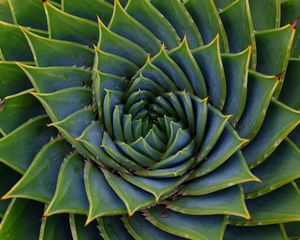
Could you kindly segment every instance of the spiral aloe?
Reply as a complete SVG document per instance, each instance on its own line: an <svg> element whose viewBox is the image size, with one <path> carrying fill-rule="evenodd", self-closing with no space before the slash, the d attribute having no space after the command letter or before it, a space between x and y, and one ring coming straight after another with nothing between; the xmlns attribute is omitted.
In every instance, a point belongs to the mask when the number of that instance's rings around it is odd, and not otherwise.
<svg viewBox="0 0 300 240"><path fill-rule="evenodd" d="M300 239L300 135L298 126L300 121L300 34L297 28L300 12L300 0L164 0L48 0L0 0L0 195L0 240L96 239L115 240L124 239L152 240L183 239L203 240L228 239Z"/></svg>

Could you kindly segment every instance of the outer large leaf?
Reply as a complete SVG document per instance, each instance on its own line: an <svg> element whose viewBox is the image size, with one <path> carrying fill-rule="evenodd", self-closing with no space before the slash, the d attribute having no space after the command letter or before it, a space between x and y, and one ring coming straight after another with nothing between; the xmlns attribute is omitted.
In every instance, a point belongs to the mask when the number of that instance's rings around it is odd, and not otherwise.
<svg viewBox="0 0 300 240"><path fill-rule="evenodd" d="M267 0L263 1L257 0L250 0L249 3L251 8L251 12L253 23L255 30L264 30L279 27L280 21L280 3L283 1L277 0Z"/></svg>
<svg viewBox="0 0 300 240"><path fill-rule="evenodd" d="M270 224L286 222L295 221L300 221L300 208L299 210L300 198L299 192L293 184L288 184L266 195L253 199L246 201L249 212L251 216L251 220L247 221L234 218L231 219L231 223L238 225L249 225Z"/></svg>
<svg viewBox="0 0 300 240"><path fill-rule="evenodd" d="M124 203L125 204L128 211L129 216L131 216L137 211L155 202L155 201L154 197L150 194L134 186L133 186L126 181L119 177L107 171L103 170L104 175L110 185Z"/></svg>
<svg viewBox="0 0 300 240"><path fill-rule="evenodd" d="M222 165L214 171L206 175L194 180L189 182L182 188L181 193L184 195L200 195L209 193L226 188L239 183L250 181L257 181L257 178L252 175L249 170L246 162L241 152L237 153L230 158Z"/></svg>
<svg viewBox="0 0 300 240"><path fill-rule="evenodd" d="M29 240L38 239L40 227L40 220L42 216L43 204L35 202L29 200L19 199L14 199L10 204L1 223L0 228L0 238L4 240L19 239Z"/></svg>
<svg viewBox="0 0 300 240"><path fill-rule="evenodd" d="M300 91L299 87L300 73L300 59L290 59L289 61L287 70L283 85L283 86L280 93L279 100L291 107L295 109L300 109L300 104L299 93Z"/></svg>
<svg viewBox="0 0 300 240"><path fill-rule="evenodd" d="M106 180L102 172L93 165L91 163L87 163L85 167L85 177L84 175L86 189L90 207L89 208L89 213L87 223L98 217L109 215L115 215L124 214L128 212L123 202L119 198L118 196L109 185Z"/></svg>
<svg viewBox="0 0 300 240"><path fill-rule="evenodd" d="M47 240L51 240L56 238L68 240L72 240L71 229L70 230L68 215L66 214L62 214L60 215L56 215L42 219L41 228L40 232L39 239Z"/></svg>
<svg viewBox="0 0 300 240"><path fill-rule="evenodd" d="M0 62L0 81L1 85L0 92L0 98L2 99L7 96L19 93L20 92L31 88L32 86L28 80L28 79L24 73L15 63L9 62Z"/></svg>
<svg viewBox="0 0 300 240"><path fill-rule="evenodd" d="M120 218L118 217L104 217L99 219L99 227L101 232L104 239L105 240L133 240L132 236L131 236L125 228Z"/></svg>
<svg viewBox="0 0 300 240"><path fill-rule="evenodd" d="M161 15L159 11L148 1L138 1L129 1L126 7L126 11L137 20L145 26L159 39L165 44L168 49L171 49L179 45L179 38L174 29L172 25L167 21L165 17Z"/></svg>
<svg viewBox="0 0 300 240"><path fill-rule="evenodd" d="M8 23L2 22L0 20L0 45L1 53L0 55L2 60L11 61L32 61L33 59L28 43L26 43L26 39L19 27L16 26ZM16 46L20 46L18 48L14 47Z"/></svg>
<svg viewBox="0 0 300 240"><path fill-rule="evenodd" d="M172 234L183 237L195 240L213 239L217 239L222 238L225 228L225 220L223 216L195 216L187 215L171 211L160 206L158 206L150 209L145 212L146 218L148 220L154 225L159 228Z"/></svg>
<svg viewBox="0 0 300 240"><path fill-rule="evenodd" d="M209 43L209 44L199 48L195 49L192 53L198 64L202 72L208 88L208 92L209 100L213 105L222 110L225 101L226 95L226 87L225 76L220 54L219 43L219 35L217 35L214 40Z"/></svg>
<svg viewBox="0 0 300 240"><path fill-rule="evenodd" d="M97 29L97 24L91 21L70 15L56 8L50 4L46 1L44 5L47 15L49 35L51 38L76 42L86 45L92 46L92 45L97 43L99 36L98 27Z"/></svg>
<svg viewBox="0 0 300 240"><path fill-rule="evenodd" d="M174 27L181 39L183 39L185 34L187 36L189 43L189 45L193 48L197 47L202 45L202 41L200 33L192 19L190 15L186 10L181 2L176 0L172 5L168 4L166 1L152 0L151 2L169 21Z"/></svg>
<svg viewBox="0 0 300 240"><path fill-rule="evenodd" d="M204 43L207 44L213 40L218 33L220 36L220 48L224 51L228 51L228 41L226 37L225 31L216 8L212 0L205 0L201 2L201 8L198 7L199 2L196 0L190 0L185 3L185 6L191 15L201 33Z"/></svg>
<svg viewBox="0 0 300 240"><path fill-rule="evenodd" d="M42 115L28 121L4 137L0 139L0 161L14 169L18 172L23 174L27 169L31 163L37 152L57 133L53 128L46 127L49 122L48 116ZM18 145L18 151L15 150Z"/></svg>
<svg viewBox="0 0 300 240"><path fill-rule="evenodd" d="M175 236L157 228L148 221L139 213L137 213L132 217L128 217L124 216L122 219L124 223L126 228L129 232L135 239L142 240L154 240L158 239L171 240L178 240L183 239L183 238Z"/></svg>
<svg viewBox="0 0 300 240"><path fill-rule="evenodd" d="M93 58L93 50L90 49L80 44L69 42L67 41L50 39L34 34L23 28L22 30L26 37L31 48L34 58L36 65L41 67L54 66L74 66L72 65L80 66L84 66L88 67L92 66Z"/></svg>
<svg viewBox="0 0 300 240"><path fill-rule="evenodd" d="M277 147L295 127L299 124L300 118L300 112L293 109L289 108L285 105L277 101L273 101L270 106L266 115L266 117L259 133L252 142L248 144L243 150L244 155L251 168L259 164L267 158Z"/></svg>
<svg viewBox="0 0 300 240"><path fill-rule="evenodd" d="M245 107L247 92L248 74L248 70L251 52L251 47L249 47L242 52L235 54L226 54L222 55L222 61L224 66L226 81L226 87L227 91L225 103L223 113L227 114L231 114L232 116L229 121L234 125L235 125L241 116Z"/></svg>
<svg viewBox="0 0 300 240"><path fill-rule="evenodd" d="M256 55L255 57L256 51L255 40L254 38L252 21L251 20L250 9L248 1L244 0L237 0L219 13L226 32L229 44L229 50L234 53L239 52L245 49L250 45L252 45L252 59L255 67ZM237 24L236 19L240 19Z"/></svg>
<svg viewBox="0 0 300 240"><path fill-rule="evenodd" d="M172 211L180 212L184 214L195 215L203 215L226 214L240 216L246 218L250 218L249 214L244 201L244 197L243 192L241 187L235 186L224 190L213 193L208 194L199 196L183 196L176 199L170 202L166 202L167 208L174 210Z"/></svg>
<svg viewBox="0 0 300 240"><path fill-rule="evenodd" d="M11 95L4 98L0 110L0 127L3 132L7 134L28 120L37 116L41 114L44 114L44 110L37 100L30 94L31 90L27 91L21 92L19 94Z"/></svg>
<svg viewBox="0 0 300 240"><path fill-rule="evenodd" d="M46 16L44 12L43 5L44 4L40 1L32 0L25 1L21 0L9 0L11 9L13 9L12 13L14 19L17 24L30 27L35 28L46 30L47 28ZM34 12L34 14L29 17L27 12Z"/></svg>
<svg viewBox="0 0 300 240"><path fill-rule="evenodd" d="M103 239L100 234L97 226L95 221L87 226L85 224L84 226L85 218L84 216L71 214L70 217L70 224L73 240L83 240L90 239L97 240L101 240Z"/></svg>
<svg viewBox="0 0 300 240"><path fill-rule="evenodd" d="M239 240L242 236L242 239L247 240L261 239L268 240L283 240L287 239L286 236L284 229L279 225L268 225L270 226L249 227L236 227L228 226L226 229L224 239L227 240Z"/></svg>
<svg viewBox="0 0 300 240"><path fill-rule="evenodd" d="M67 157L61 167L58 178L57 183L55 194L48 207L44 214L46 216L58 213L72 213L87 214L88 210L88 200L85 192L84 183L84 175L83 171L84 163L83 159L78 153L73 153Z"/></svg>
<svg viewBox="0 0 300 240"><path fill-rule="evenodd" d="M71 151L71 147L65 140L61 139L56 139L46 145L41 149L28 169L24 175L12 189L4 196L5 198L16 197L21 197L35 200L45 202L49 202L53 196L55 191L56 181L58 174L60 165L62 164L63 160Z"/></svg>
<svg viewBox="0 0 300 240"><path fill-rule="evenodd" d="M254 184L252 183L248 183L244 184L244 188L248 198L251 198L268 193L273 190L283 185L300 177L300 167L299 163L300 155L300 150L289 140L284 140L280 145L266 161L260 165L253 169L253 174L259 178L263 182Z"/></svg>
<svg viewBox="0 0 300 240"><path fill-rule="evenodd" d="M112 15L113 7L111 4L104 0L86 0L76 1L76 2L72 0L62 0L62 7L64 11L74 15L92 20L97 21L97 16L99 16L105 23L107 25Z"/></svg>

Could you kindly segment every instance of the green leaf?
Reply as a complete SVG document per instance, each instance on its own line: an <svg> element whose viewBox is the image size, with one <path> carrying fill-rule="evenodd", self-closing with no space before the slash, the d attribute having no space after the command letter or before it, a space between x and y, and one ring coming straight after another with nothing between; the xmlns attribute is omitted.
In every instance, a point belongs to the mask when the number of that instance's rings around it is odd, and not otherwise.
<svg viewBox="0 0 300 240"><path fill-rule="evenodd" d="M195 138L195 146L197 150L200 147L204 137L206 124L207 124L207 111L208 113L207 106L207 99L202 100L202 101L197 98L193 98L193 103L195 115L195 124L196 122L195 129L195 134L194 132Z"/></svg>
<svg viewBox="0 0 300 240"><path fill-rule="evenodd" d="M85 129L89 126L94 119L94 115L93 110L89 107L84 107L86 108L77 111L73 113L64 119L58 122L54 122L50 124L50 126L54 126L62 132L64 132L71 136L70 137L74 139L80 136Z"/></svg>
<svg viewBox="0 0 300 240"><path fill-rule="evenodd" d="M251 220L247 221L237 218L230 218L230 223L236 225L247 225L247 226L264 224L273 224L286 222L299 221L300 219L300 211L299 207L300 201L300 196L295 186L288 184L270 193L260 197L254 199L250 199L246 201L249 212L251 216Z"/></svg>
<svg viewBox="0 0 300 240"><path fill-rule="evenodd" d="M109 29L114 32L128 39L137 44L149 53L153 55L159 51L160 47L160 41L156 38L152 32L151 32L145 27L140 23L130 16L121 5L119 1L116 1L114 5L114 10L112 18L109 24Z"/></svg>
<svg viewBox="0 0 300 240"><path fill-rule="evenodd" d="M227 6L228 6L236 0L214 0L214 2L219 11L223 9Z"/></svg>
<svg viewBox="0 0 300 240"><path fill-rule="evenodd" d="M33 95L41 102L49 116L52 120L56 122L65 118L71 114L91 104L92 99L92 95L90 89L81 87L75 87L71 88L68 88L51 93L34 93Z"/></svg>
<svg viewBox="0 0 300 240"><path fill-rule="evenodd" d="M256 136L254 140L249 143L244 149L243 147L243 153L250 167L254 167L264 161L277 147L287 136L299 123L300 119L300 112L293 109L289 108L285 105L277 101L272 101L268 110L266 117L262 126L259 132Z"/></svg>
<svg viewBox="0 0 300 240"><path fill-rule="evenodd" d="M256 70L261 73L271 75L275 75L282 74L281 78L283 79L287 66L292 46L293 39L295 34L295 30L291 23L285 26L274 30L269 30L258 32L255 35L257 51L257 66ZM282 82L281 82L277 91L276 95L277 97L280 90Z"/></svg>
<svg viewBox="0 0 300 240"><path fill-rule="evenodd" d="M2 0L0 3L0 21L4 21L10 23L14 23L14 22L10 8L9 1L7 0Z"/></svg>
<svg viewBox="0 0 300 240"><path fill-rule="evenodd" d="M27 39L33 53L36 66L44 67L53 66L82 66L89 67L93 65L94 54L93 50L80 44L66 41L60 40L49 39L32 33L25 29L26 28L21 28Z"/></svg>
<svg viewBox="0 0 300 240"><path fill-rule="evenodd" d="M226 54L222 55L222 61L224 66L226 81L226 85L227 93L224 108L222 112L225 114L232 115L229 121L230 121L232 125L235 125L241 116L245 107L247 91L248 74L248 70L251 53L251 47L249 47L242 52L235 54Z"/></svg>
<svg viewBox="0 0 300 240"><path fill-rule="evenodd" d="M183 238L172 235L164 231L157 228L148 221L147 221L139 212L132 217L123 216L122 221L123 221L125 226L128 231L135 239L140 240L155 240L159 239L168 240L178 240L183 239Z"/></svg>
<svg viewBox="0 0 300 240"><path fill-rule="evenodd" d="M128 182L124 180L120 177L103 169L101 169L107 181L112 188L115 192L125 204L128 211L128 215L131 216L137 211L149 206L155 203L155 201L154 197L150 194L144 191L139 188L132 185Z"/></svg>
<svg viewBox="0 0 300 240"><path fill-rule="evenodd" d="M121 104L123 96L124 96L124 92L119 91L115 90L105 89L105 95L103 103L103 108L102 113L103 115L104 125L110 135L113 136L113 112L116 106L116 105Z"/></svg>
<svg viewBox="0 0 300 240"><path fill-rule="evenodd" d="M29 46L24 35L19 27L15 25L0 21L0 47L1 51L0 55L2 59L2 60L11 61L32 61L33 57Z"/></svg>
<svg viewBox="0 0 300 240"><path fill-rule="evenodd" d="M18 65L26 74L32 83L35 89L39 93L49 93L53 92L67 88L75 87L90 86L91 84L91 77L92 77L90 72L84 69L72 67L35 67L18 63Z"/></svg>
<svg viewBox="0 0 300 240"><path fill-rule="evenodd" d="M127 212L126 206L124 204L119 198L118 196L110 186L107 182L102 172L95 166L92 163L88 162L85 167L85 172L84 176L86 189L89 202L89 211L88 218L86 223L88 223L99 217L117 215L126 214Z"/></svg>
<svg viewBox="0 0 300 240"><path fill-rule="evenodd" d="M105 24L108 24L112 15L113 9L113 5L104 0L86 0L76 1L76 2L72 0L62 0L62 7L63 11L64 11L71 14L94 21L97 21L97 16L99 16Z"/></svg>
<svg viewBox="0 0 300 240"><path fill-rule="evenodd" d="M220 18L213 0L205 0L201 2L201 8L199 8L199 4L198 0L190 0L185 3L186 10L188 10L196 24L200 32L203 39L204 44L209 44L218 34L220 37L220 47L223 53L228 51L228 42L224 27Z"/></svg>
<svg viewBox="0 0 300 240"><path fill-rule="evenodd" d="M32 163L21 179L6 194L1 198L8 198L17 197L26 198L38 201L45 202L49 202L54 195L56 183L60 165L62 164L63 160L70 152L72 148L65 140L59 138L50 142L43 147L36 156Z"/></svg>
<svg viewBox="0 0 300 240"><path fill-rule="evenodd" d="M281 0L267 0L263 1L259 0L249 0L249 4L251 9L251 13L254 27L255 30L265 30L269 29L278 28L280 24L280 6Z"/></svg>
<svg viewBox="0 0 300 240"><path fill-rule="evenodd" d="M141 169L141 166L140 166L136 163L130 159L125 156L124 155L117 147L107 132L104 132L104 133L101 146L110 157L115 161L121 165L129 169L133 170L137 170Z"/></svg>
<svg viewBox="0 0 300 240"><path fill-rule="evenodd" d="M94 69L100 70L100 72L118 76L121 77L125 77L130 78L135 74L138 69L138 66L126 59L113 54L108 53L104 52L97 48L95 50L95 56ZM98 77L97 70L95 76Z"/></svg>
<svg viewBox="0 0 300 240"><path fill-rule="evenodd" d="M201 195L214 192L231 186L245 182L252 181L258 181L258 179L251 173L243 156L241 152L239 151L231 157L223 164L221 166L210 173L199 178L194 179L190 182L186 183L180 191L181 194L186 195Z"/></svg>
<svg viewBox="0 0 300 240"><path fill-rule="evenodd" d="M15 183L20 179L21 175L17 172L4 164L1 161L0 166L0 198L1 196L0 205L0 219L2 219L8 206L10 202L10 200L3 200L3 195L12 188Z"/></svg>
<svg viewBox="0 0 300 240"><path fill-rule="evenodd" d="M295 239L299 238L300 234L299 228L300 224L299 220L298 222L292 222L284 224L284 227L287 233L290 239L296 238Z"/></svg>
<svg viewBox="0 0 300 240"><path fill-rule="evenodd" d="M244 197L243 191L241 186L234 186L227 189L208 194L199 196L180 196L172 201L166 201L166 207L174 211L190 215L210 215L225 214L240 216L249 219L250 216L246 207Z"/></svg>
<svg viewBox="0 0 300 240"><path fill-rule="evenodd" d="M194 92L192 87L189 81L186 76L182 70L170 56L169 56L164 47L162 47L159 53L151 59L151 62L157 67L165 73L169 77L179 90L186 90L191 93L193 93Z"/></svg>
<svg viewBox="0 0 300 240"><path fill-rule="evenodd" d="M207 45L198 48L193 50L192 53L200 68L203 74L208 91L209 100L216 108L222 109L224 105L226 96L226 82L219 46L220 48L219 41L219 35L217 35L214 40L213 40Z"/></svg>
<svg viewBox="0 0 300 240"><path fill-rule="evenodd" d="M129 88L126 92L127 97L135 92L138 92L142 90L151 92L152 93L155 95L158 95L163 94L164 90L160 85L151 79L144 77L141 73L141 75L133 80L130 87ZM128 104L126 101L127 106L126 107L128 110ZM141 100L143 100L142 98Z"/></svg>
<svg viewBox="0 0 300 240"><path fill-rule="evenodd" d="M100 146L102 142L103 132L103 128L99 121L94 121L84 130L81 136L75 139L75 140L80 142L84 144L84 146L97 158L92 160L96 161L95 162L101 166L105 165L113 169L115 169L121 172L126 172L128 171L121 166L109 156L105 153L104 149Z"/></svg>
<svg viewBox="0 0 300 240"><path fill-rule="evenodd" d="M99 38L99 33L98 28L96 23L85 19L68 14L58 9L46 1L44 5L47 16L49 36L50 38L70 41L80 43L84 45L87 45L91 47L96 44Z"/></svg>
<svg viewBox="0 0 300 240"><path fill-rule="evenodd" d="M292 56L297 57L299 58L300 56L300 46L299 48L300 42L300 36L299 29L300 31L299 23L296 27L297 22L297 18L299 15L300 8L300 4L299 1L295 0L288 0L290 1L285 1L281 3L281 25L284 25L289 23L291 22L296 26L293 26L296 30L295 40L294 41L292 49Z"/></svg>
<svg viewBox="0 0 300 240"><path fill-rule="evenodd" d="M43 216L48 216L59 213L67 213L88 214L88 201L85 190L84 181L84 159L77 153L73 153L66 158L61 166L58 177L55 194L45 212Z"/></svg>
<svg viewBox="0 0 300 240"><path fill-rule="evenodd" d="M96 222L90 223L89 225L85 226L84 224L85 220L85 216L71 214L70 217L70 225L73 239L76 240L85 240L90 239L97 240L101 240L103 239L100 234L98 227L96 224Z"/></svg>
<svg viewBox="0 0 300 240"><path fill-rule="evenodd" d="M299 136L300 132L300 126L298 125L288 136L288 138L294 142L298 147L299 149L300 147L300 140Z"/></svg>
<svg viewBox="0 0 300 240"><path fill-rule="evenodd" d="M177 86L174 83L161 69L152 64L150 57L149 56L146 62L142 68L137 72L133 78L137 78L136 77L141 75L147 78L160 85L166 90L164 91L174 91L178 90Z"/></svg>
<svg viewBox="0 0 300 240"><path fill-rule="evenodd" d="M157 8L160 12L172 25L175 29L175 30L182 40L186 34L187 38L187 39L191 48L195 48L200 46L203 45L201 35L197 27L188 11L186 10L184 5L180 1L176 0L171 3L173 4L169 4L167 1L151 0L151 4L153 4L155 8Z"/></svg>
<svg viewBox="0 0 300 240"><path fill-rule="evenodd" d="M22 1L24 0L9 0L10 6L12 10L13 18L16 24L40 29L47 30L47 23L42 1L30 0ZM27 13L35 13L33 14L27 15L29 14Z"/></svg>
<svg viewBox="0 0 300 240"><path fill-rule="evenodd" d="M146 155L136 150L129 145L124 142L116 142L116 144L121 151L130 158L132 159L140 165L144 167L149 167L156 163L156 162Z"/></svg>
<svg viewBox="0 0 300 240"><path fill-rule="evenodd" d="M124 37L115 33L114 33L108 29L99 19L99 25L100 37L98 45L98 48L103 51L112 54L119 56L130 61L138 66L142 66L145 62L148 56L146 51L138 45Z"/></svg>
<svg viewBox="0 0 300 240"><path fill-rule="evenodd" d="M250 45L252 46L252 61L255 63L253 64L255 67L256 57L256 50L255 41L252 22L248 0L236 0L231 4L220 12L220 16L226 32L229 44L229 50L233 53L237 53L245 49ZM238 18L238 23L237 21Z"/></svg>
<svg viewBox="0 0 300 240"><path fill-rule="evenodd" d="M162 230L178 236L194 240L215 239L221 239L225 231L226 223L224 216L219 215L213 216L199 216L187 215L180 213L178 213L162 207L163 206L157 206L145 211L146 219L154 225Z"/></svg>
<svg viewBox="0 0 300 240"><path fill-rule="evenodd" d="M111 216L113 217L103 217L98 219L100 231L102 236L103 236L104 240L133 240L133 238L127 231L123 224L123 223L120 218L116 216Z"/></svg>
<svg viewBox="0 0 300 240"><path fill-rule="evenodd" d="M202 176L213 171L221 165L229 158L246 143L250 140L240 138L236 131L228 124L225 128L213 149L211 151L200 165L201 166L197 167L193 173L193 176L196 177Z"/></svg>
<svg viewBox="0 0 300 240"><path fill-rule="evenodd" d="M49 121L48 116L42 115L30 120L29 120L19 127L5 136L0 139L0 161L9 166L18 172L22 174L26 171L29 166L38 152L57 132L52 128L47 127ZM18 147L18 151L16 151L16 146Z"/></svg>
<svg viewBox="0 0 300 240"><path fill-rule="evenodd" d="M300 88L299 82L300 70L300 59L290 59L288 65L287 71L284 80L282 88L279 96L279 100L292 108L300 110L300 100L299 96Z"/></svg>
<svg viewBox="0 0 300 240"><path fill-rule="evenodd" d="M173 192L177 187L185 181L187 177L186 176L174 178L166 179L140 177L122 173L121 176L123 178L127 181L136 186L154 195L156 199L157 203L161 197Z"/></svg>
<svg viewBox="0 0 300 240"><path fill-rule="evenodd" d="M278 85L279 81L278 77L272 76L268 76L260 74L259 73L250 71L249 74L246 103L244 111L241 116L237 124L236 129L240 136L244 138L251 139L258 133L261 126L265 117L265 114L267 110L272 97L275 90Z"/></svg>
<svg viewBox="0 0 300 240"><path fill-rule="evenodd" d="M94 92L95 97L98 109L98 114L101 121L103 118L103 104L105 97L105 89L107 89L119 91L125 91L127 83L127 81L123 78L119 77L115 75L99 72L97 71L93 84Z"/></svg>
<svg viewBox="0 0 300 240"><path fill-rule="evenodd" d="M147 28L159 39L165 44L168 49L176 48L179 44L179 38L175 31L173 27L161 13L148 1L143 1L135 0L133 1L129 1L126 7L126 12L134 18L141 23Z"/></svg>
<svg viewBox="0 0 300 240"><path fill-rule="evenodd" d="M243 227L227 226L225 233L224 240L241 240L239 239L248 240L260 239L269 240L287 240L286 235L284 231L280 225L270 225L266 226L245 227Z"/></svg>
<svg viewBox="0 0 300 240"><path fill-rule="evenodd" d="M176 129L172 138L170 136L169 142L168 142L166 151L163 155L162 158L165 159L175 154L179 151L184 147L188 145L192 140L190 132L186 129L184 130L181 128L177 129L179 130Z"/></svg>
<svg viewBox="0 0 300 240"><path fill-rule="evenodd" d="M183 71L184 73L187 77L189 81L196 96L203 98L207 97L207 90L203 76L201 71L196 61L191 53L188 45L187 38L184 38L182 43L176 48L169 52L169 55Z"/></svg>
<svg viewBox="0 0 300 240"><path fill-rule="evenodd" d="M254 198L258 196L266 194L273 190L278 188L285 184L294 180L300 177L300 167L299 163L300 155L300 149L289 140L285 139L267 160L253 169L252 171L254 175L258 177L262 181L259 183L247 183L243 185L247 198Z"/></svg>
<svg viewBox="0 0 300 240"><path fill-rule="evenodd" d="M56 238L61 239L68 240L72 240L71 230L69 224L69 219L68 215L60 214L61 215L56 215L45 218L42 219L41 228L39 238L39 240L52 240Z"/></svg>
<svg viewBox="0 0 300 240"><path fill-rule="evenodd" d="M8 96L4 98L0 108L0 127L3 132L7 134L28 120L37 116L41 114L44 114L44 110L40 104L37 99L32 96L29 91L25 91L17 94Z"/></svg>
<svg viewBox="0 0 300 240"><path fill-rule="evenodd" d="M25 74L15 63L11 62L0 62L0 82L1 86L0 91L0 98L3 98L7 96L12 95L31 88L32 86L30 82Z"/></svg>
<svg viewBox="0 0 300 240"><path fill-rule="evenodd" d="M134 149L156 161L159 161L161 158L161 152L158 150L149 145L149 143L144 139L146 138L140 137L135 141L131 143L130 142L130 146Z"/></svg>
<svg viewBox="0 0 300 240"><path fill-rule="evenodd" d="M192 158L195 151L195 145L194 141L190 141L188 144L181 148L175 153L167 157L163 157L163 159L159 162L156 163L151 166L151 169L158 169L169 168L180 165L183 162L185 162L191 159ZM176 139L175 140L176 142L180 142L182 140ZM168 148L167 152L169 150Z"/></svg>
<svg viewBox="0 0 300 240"><path fill-rule="evenodd" d="M38 239L40 227L40 220L42 216L43 204L36 202L28 200L22 199L15 199L11 201L11 202L2 220L0 227L0 239L6 240L17 239L27 240Z"/></svg>
<svg viewBox="0 0 300 240"><path fill-rule="evenodd" d="M223 131L227 122L230 117L230 115L225 115L225 116L220 112L210 105L208 105L207 118L206 122L206 126L204 138L200 149L199 154L197 157L197 162L198 162L202 161L213 148Z"/></svg>

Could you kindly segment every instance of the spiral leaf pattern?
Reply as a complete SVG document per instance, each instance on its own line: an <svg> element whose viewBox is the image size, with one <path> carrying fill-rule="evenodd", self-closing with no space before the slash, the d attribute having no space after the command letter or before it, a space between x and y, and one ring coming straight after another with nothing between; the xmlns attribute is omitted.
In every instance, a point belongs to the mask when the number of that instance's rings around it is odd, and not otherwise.
<svg viewBox="0 0 300 240"><path fill-rule="evenodd" d="M283 239L300 237L300 192L299 187L300 167L299 133L300 111L299 85L300 67L299 33L297 25L300 0L226 0L189 0L185 1L137 0L45 0L0 0L0 192L2 197L0 203L0 239L103 239L107 240L122 239L153 240L166 239Z"/></svg>

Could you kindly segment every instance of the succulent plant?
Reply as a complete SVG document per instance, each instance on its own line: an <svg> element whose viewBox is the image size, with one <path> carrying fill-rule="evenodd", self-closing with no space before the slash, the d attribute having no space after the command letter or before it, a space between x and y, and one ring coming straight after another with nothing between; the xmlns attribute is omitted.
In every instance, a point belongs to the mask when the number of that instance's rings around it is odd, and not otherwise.
<svg viewBox="0 0 300 240"><path fill-rule="evenodd" d="M103 239L171 240L182 239L206 240L227 239L300 239L300 192L299 185L300 171L300 87L300 33L297 28L300 12L300 0L115 0L0 0L0 195L0 240Z"/></svg>

